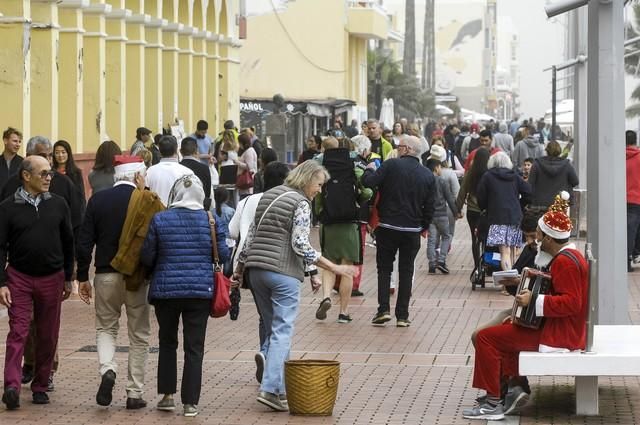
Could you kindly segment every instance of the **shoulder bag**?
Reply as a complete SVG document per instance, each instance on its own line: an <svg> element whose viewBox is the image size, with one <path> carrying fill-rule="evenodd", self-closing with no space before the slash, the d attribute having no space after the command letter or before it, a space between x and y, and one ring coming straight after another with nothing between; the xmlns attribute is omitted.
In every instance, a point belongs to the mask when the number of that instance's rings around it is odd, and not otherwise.
<svg viewBox="0 0 640 425"><path fill-rule="evenodd" d="M209 220L212 242L212 256L214 263L214 295L212 299L210 316L216 318L224 317L228 313L231 306L230 293L230 279L224 276L220 262L218 252L216 232L215 228L216 224L215 220L211 212L207 212Z"/></svg>

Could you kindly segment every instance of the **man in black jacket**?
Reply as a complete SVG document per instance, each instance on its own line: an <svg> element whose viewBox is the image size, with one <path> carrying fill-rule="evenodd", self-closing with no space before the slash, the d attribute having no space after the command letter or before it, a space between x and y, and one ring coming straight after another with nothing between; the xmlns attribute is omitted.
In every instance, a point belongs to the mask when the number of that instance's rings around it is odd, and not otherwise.
<svg viewBox="0 0 640 425"><path fill-rule="evenodd" d="M200 162L197 156L198 151L197 142L193 137L187 137L182 140L180 149L183 159L180 164L192 170L202 183L205 195L204 205L204 209L208 211L211 205L211 172L208 166Z"/></svg>
<svg viewBox="0 0 640 425"><path fill-rule="evenodd" d="M4 377L4 392L2 400L9 410L18 408L20 404L19 397L21 385L21 362L32 316L36 331L35 337L38 348L35 358L35 373L31 388L33 392L33 402L37 404L48 404L49 399L46 393L57 344L60 324L61 301L70 295L74 256L73 235L71 227L69 209L64 200L57 195L49 193L50 181L53 175L49 162L40 157L30 156L25 159L18 170L23 184L12 197L0 203L0 263L9 265L0 269L0 304L7 306L9 314L9 333L7 337Z"/></svg>
<svg viewBox="0 0 640 425"><path fill-rule="evenodd" d="M390 283L394 259L399 250L399 287L395 313L398 328L410 326L408 306L410 301L415 258L420 248L420 234L428 229L434 212L435 178L431 171L422 166L419 159L422 153L420 140L413 136L404 136L398 146L399 158L386 160L376 171L374 163L369 164L362 179L364 186L379 189L380 197L378 208L380 223L375 233L377 244L376 260L378 271L378 311L372 321L373 325L381 325L391 320L390 309Z"/></svg>
<svg viewBox="0 0 640 425"><path fill-rule="evenodd" d="M2 154L2 158L0 161L0 188L2 188L11 177L17 174L17 171L23 159L18 153L22 142L22 133L16 129L9 126L3 133L4 150Z"/></svg>
<svg viewBox="0 0 640 425"><path fill-rule="evenodd" d="M83 202L82 196L73 183L71 179L64 175L52 170L53 174L48 187L48 191L61 197L66 201L70 209L70 215L71 223L75 236L79 230L82 218L83 210ZM27 141L26 151L27 155L38 156L45 158L51 166L52 158L52 146L50 142L46 137L40 136L34 136ZM34 328L32 324L28 339L24 353L25 358L24 362L22 383L25 384L29 382L33 379L35 355L35 347L33 334ZM0 196L0 200L4 200L13 197L18 189L22 186L21 176L17 174L10 178L3 188ZM54 389L53 374L58 370L58 357L56 352L48 388L50 391Z"/></svg>
<svg viewBox="0 0 640 425"><path fill-rule="evenodd" d="M80 298L89 305L92 294L92 288L89 279L89 268L91 264L92 254L95 245L95 315L97 348L100 366L101 382L96 397L97 405L106 406L111 404L116 375L116 341L122 307L126 308L129 344L127 396L126 409L137 409L145 407L147 403L142 399L149 335L150 337L149 306L147 301L148 285L143 285L135 291L127 289L123 275L110 266L119 248L119 241L126 218L129 204L132 194L136 188L144 190L145 184L144 174L146 169L141 157L117 155L114 162L115 167L115 183L113 187L94 194L89 200L84 220L78 238L77 252L79 291Z"/></svg>

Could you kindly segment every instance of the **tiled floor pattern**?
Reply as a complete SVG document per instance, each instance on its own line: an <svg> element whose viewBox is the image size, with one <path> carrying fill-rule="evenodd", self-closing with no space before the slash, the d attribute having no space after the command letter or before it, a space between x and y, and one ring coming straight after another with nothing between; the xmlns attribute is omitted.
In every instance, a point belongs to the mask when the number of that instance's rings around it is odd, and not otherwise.
<svg viewBox="0 0 640 425"><path fill-rule="evenodd" d="M377 307L374 250L368 246L362 287L365 297L352 299L351 310L354 322L348 325L336 324L337 308L332 308L326 321L318 322L313 315L322 296L311 293L308 283L304 283L291 358L338 359L341 363L341 375L334 415L328 418L299 417L269 412L254 400L259 386L255 383L253 357L257 342L257 315L249 294L244 292L239 321L233 322L227 318L210 320L207 337L200 415L194 419L185 419L178 413L164 414L152 408L158 400L154 390L158 354L149 354L146 397L151 407L134 413L124 410L127 353L117 353L120 364L114 404L108 409L96 407L94 399L99 380L96 353L78 351L81 347L96 344L92 310L75 297L64 304L60 345L61 369L56 376L56 388L49 406L32 406L28 386L22 389L23 408L15 412L0 411L0 424L182 424L463 424L472 423L460 417L462 408L470 406L478 392L470 387L474 355L468 336L477 325L491 318L496 312L512 306L512 299L502 295L488 284L486 289L472 291L468 279L472 264L466 226L460 225L448 262L452 273L448 276L427 274L424 248L419 254L411 308L412 327L405 329L396 328L393 321L385 327L374 327L368 324ZM533 400L523 413L520 424L636 423L636 416L640 416L640 381L636 378L602 378L600 388L601 416L588 418L572 416L574 400L572 378L532 378ZM632 273L630 281L630 316L633 323L640 324L640 273ZM126 321L123 317L118 344L127 346ZM157 327L153 317L151 347L157 347ZM6 318L0 320L0 339L4 339L8 327Z"/></svg>

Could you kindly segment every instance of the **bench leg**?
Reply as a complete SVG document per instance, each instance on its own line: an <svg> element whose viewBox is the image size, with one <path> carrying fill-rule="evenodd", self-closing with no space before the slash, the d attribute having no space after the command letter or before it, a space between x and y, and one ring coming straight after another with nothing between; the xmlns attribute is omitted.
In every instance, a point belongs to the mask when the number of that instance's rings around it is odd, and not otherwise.
<svg viewBox="0 0 640 425"><path fill-rule="evenodd" d="M576 402L576 415L599 415L598 390L598 376L575 376Z"/></svg>

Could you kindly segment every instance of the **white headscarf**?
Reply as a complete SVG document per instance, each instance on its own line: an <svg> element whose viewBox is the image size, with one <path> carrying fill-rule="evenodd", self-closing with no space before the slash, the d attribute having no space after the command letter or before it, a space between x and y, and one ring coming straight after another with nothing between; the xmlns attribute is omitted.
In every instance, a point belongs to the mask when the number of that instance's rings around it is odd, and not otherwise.
<svg viewBox="0 0 640 425"><path fill-rule="evenodd" d="M185 208L193 210L202 210L205 196L201 181L196 175L185 175L178 179L174 184L169 194L168 201L168 208Z"/></svg>

